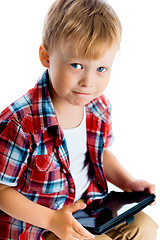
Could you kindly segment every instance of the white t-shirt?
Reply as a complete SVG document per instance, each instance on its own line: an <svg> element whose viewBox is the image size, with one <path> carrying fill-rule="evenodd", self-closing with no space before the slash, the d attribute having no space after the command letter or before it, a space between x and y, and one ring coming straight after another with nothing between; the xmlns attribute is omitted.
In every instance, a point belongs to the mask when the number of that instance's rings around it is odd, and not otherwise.
<svg viewBox="0 0 160 240"><path fill-rule="evenodd" d="M88 176L88 166L84 166L86 156L87 148L87 143L86 124L86 112L84 107L84 115L83 119L81 123L78 127L70 129L63 129L63 132L66 140L69 153L70 165L70 170L75 184L76 190L75 201L81 198L82 194L85 192L88 187L90 183Z"/></svg>

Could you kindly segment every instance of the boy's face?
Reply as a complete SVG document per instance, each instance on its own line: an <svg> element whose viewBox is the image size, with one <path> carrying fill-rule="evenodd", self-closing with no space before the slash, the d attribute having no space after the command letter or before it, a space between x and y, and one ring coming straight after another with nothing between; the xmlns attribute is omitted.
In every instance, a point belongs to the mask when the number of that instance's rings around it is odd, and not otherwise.
<svg viewBox="0 0 160 240"><path fill-rule="evenodd" d="M78 106L84 106L90 101L102 94L108 84L110 76L111 70L112 65L117 51L117 45L114 45L108 49L105 53L104 57L97 60L93 60L81 59L75 57L72 51L72 47L65 47L62 51L58 48L53 51L49 56L49 66L48 64L49 71L49 75L51 86L51 94L54 102L56 101L57 103L66 104Z"/></svg>

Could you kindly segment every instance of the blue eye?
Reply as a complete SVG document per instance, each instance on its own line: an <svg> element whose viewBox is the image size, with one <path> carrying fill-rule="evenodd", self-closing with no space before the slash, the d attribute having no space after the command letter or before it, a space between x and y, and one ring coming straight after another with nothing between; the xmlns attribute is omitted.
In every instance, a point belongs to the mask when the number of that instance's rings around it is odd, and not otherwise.
<svg viewBox="0 0 160 240"><path fill-rule="evenodd" d="M74 63L70 65L72 66L72 67L76 69L78 69L78 70L83 68L81 64L77 63Z"/></svg>
<svg viewBox="0 0 160 240"><path fill-rule="evenodd" d="M101 67L97 68L97 71L103 73L101 72L105 72L107 69L104 67Z"/></svg>

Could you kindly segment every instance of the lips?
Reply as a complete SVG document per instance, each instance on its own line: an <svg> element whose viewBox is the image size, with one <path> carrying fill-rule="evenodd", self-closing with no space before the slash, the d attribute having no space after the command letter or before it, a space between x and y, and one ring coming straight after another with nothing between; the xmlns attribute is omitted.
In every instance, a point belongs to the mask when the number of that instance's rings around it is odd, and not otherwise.
<svg viewBox="0 0 160 240"><path fill-rule="evenodd" d="M75 94L87 96L92 94L91 93L87 93L81 92L73 91Z"/></svg>

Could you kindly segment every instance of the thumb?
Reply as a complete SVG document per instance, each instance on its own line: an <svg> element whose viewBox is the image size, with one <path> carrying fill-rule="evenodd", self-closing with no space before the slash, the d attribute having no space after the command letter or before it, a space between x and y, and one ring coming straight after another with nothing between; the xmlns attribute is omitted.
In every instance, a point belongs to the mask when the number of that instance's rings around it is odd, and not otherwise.
<svg viewBox="0 0 160 240"><path fill-rule="evenodd" d="M75 211L81 210L85 208L86 208L87 205L84 203L72 203L74 204L70 205L70 207L69 211L72 213L77 212Z"/></svg>

